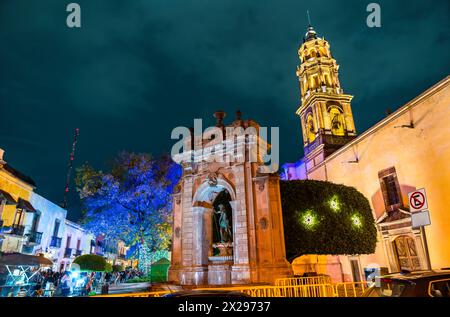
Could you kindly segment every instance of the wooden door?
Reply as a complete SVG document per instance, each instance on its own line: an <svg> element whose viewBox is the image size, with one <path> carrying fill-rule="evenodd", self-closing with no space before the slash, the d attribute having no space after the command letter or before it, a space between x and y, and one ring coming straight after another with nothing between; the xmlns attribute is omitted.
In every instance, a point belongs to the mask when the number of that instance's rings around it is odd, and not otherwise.
<svg viewBox="0 0 450 317"><path fill-rule="evenodd" d="M420 261L414 239L408 236L398 236L394 241L395 248L396 250L399 267L400 270L404 270L413 271L421 269Z"/></svg>

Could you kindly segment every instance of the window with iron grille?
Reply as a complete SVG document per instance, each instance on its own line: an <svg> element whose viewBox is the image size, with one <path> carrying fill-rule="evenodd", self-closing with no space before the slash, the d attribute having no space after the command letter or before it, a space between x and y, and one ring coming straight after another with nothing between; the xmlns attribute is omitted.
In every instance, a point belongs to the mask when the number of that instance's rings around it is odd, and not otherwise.
<svg viewBox="0 0 450 317"><path fill-rule="evenodd" d="M380 184L381 189L385 205L387 212L398 208L402 206L402 200L401 191L396 172L395 168L392 167L381 171L378 173Z"/></svg>
<svg viewBox="0 0 450 317"><path fill-rule="evenodd" d="M393 174L386 177L382 179L385 184L387 192L387 197L388 205L394 205L400 203L399 194L397 190L396 179Z"/></svg>

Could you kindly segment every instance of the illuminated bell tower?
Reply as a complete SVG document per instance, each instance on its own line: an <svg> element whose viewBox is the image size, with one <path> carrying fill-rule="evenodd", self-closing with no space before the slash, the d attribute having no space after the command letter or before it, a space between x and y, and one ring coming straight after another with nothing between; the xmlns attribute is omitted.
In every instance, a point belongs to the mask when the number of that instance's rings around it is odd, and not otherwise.
<svg viewBox="0 0 450 317"><path fill-rule="evenodd" d="M329 43L323 38L318 38L313 26L309 26L298 52L301 63L297 68L297 75L299 79L301 91L301 104L296 113L300 117L303 136L306 167L308 171L312 169L340 147L356 137L356 132L351 107L352 96L344 93L340 85L338 72L339 68L331 53Z"/></svg>

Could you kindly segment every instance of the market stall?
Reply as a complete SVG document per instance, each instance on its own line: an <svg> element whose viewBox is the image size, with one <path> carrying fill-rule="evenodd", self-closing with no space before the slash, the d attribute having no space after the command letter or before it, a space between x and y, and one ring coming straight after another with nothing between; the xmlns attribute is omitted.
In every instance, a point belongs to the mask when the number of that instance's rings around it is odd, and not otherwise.
<svg viewBox="0 0 450 317"><path fill-rule="evenodd" d="M0 297L11 296L31 296L33 288L36 286L36 278L41 270L52 267L53 262L43 256L37 256L18 253L2 253L0 256Z"/></svg>

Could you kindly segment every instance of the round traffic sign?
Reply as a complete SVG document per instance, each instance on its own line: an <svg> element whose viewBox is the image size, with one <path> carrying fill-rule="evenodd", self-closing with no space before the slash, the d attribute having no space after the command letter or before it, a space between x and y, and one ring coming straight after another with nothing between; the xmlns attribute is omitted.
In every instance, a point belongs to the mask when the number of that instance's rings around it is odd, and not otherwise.
<svg viewBox="0 0 450 317"><path fill-rule="evenodd" d="M417 191L417 192L412 193L410 197L410 206L411 206L415 209L422 209L425 204L426 199L425 198L424 194L421 192Z"/></svg>

